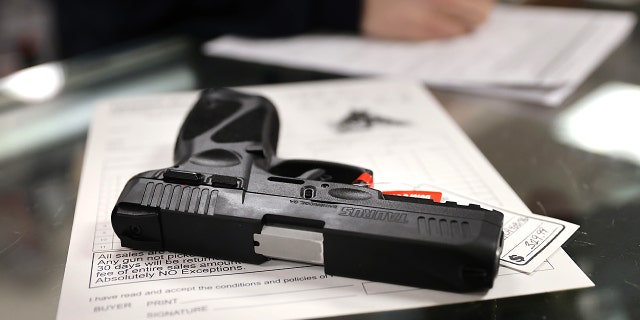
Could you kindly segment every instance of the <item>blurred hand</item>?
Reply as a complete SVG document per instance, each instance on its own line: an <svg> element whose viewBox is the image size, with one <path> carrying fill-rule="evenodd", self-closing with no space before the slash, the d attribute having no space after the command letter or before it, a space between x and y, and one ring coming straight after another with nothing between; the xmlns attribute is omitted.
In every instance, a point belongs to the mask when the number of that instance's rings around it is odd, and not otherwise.
<svg viewBox="0 0 640 320"><path fill-rule="evenodd" d="M484 21L489 16L495 0L369 0L363 0L363 13L361 21L361 31L365 36L403 40L420 40L449 37L466 33L471 31Z"/></svg>

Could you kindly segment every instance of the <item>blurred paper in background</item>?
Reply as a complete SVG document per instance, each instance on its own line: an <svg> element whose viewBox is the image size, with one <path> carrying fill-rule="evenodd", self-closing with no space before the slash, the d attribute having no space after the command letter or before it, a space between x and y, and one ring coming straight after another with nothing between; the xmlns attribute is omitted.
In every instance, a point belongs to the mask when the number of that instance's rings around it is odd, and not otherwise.
<svg viewBox="0 0 640 320"><path fill-rule="evenodd" d="M227 36L209 42L203 47L206 54L351 75L397 75L422 80L429 85L463 91L493 95L540 103L550 106L559 106L576 88L626 37L635 25L636 17L632 13L596 10L546 8L509 5L498 5L487 22L473 33L452 39L421 42L404 42L369 39L353 35L316 34L274 39L251 39Z"/></svg>

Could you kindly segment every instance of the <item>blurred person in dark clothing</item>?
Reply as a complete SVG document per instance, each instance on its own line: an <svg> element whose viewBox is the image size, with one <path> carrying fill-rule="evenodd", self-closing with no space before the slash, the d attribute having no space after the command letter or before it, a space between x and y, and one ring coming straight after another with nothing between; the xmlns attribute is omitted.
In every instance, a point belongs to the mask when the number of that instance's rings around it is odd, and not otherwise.
<svg viewBox="0 0 640 320"><path fill-rule="evenodd" d="M471 31L486 19L495 0L276 0L153 0L128 1L124 0L98 0L94 1L58 0L55 5L59 28L60 56L64 58L134 39L156 34L186 34L205 40L224 34L232 34L257 37L271 37L284 36L319 30L358 33L371 37L404 40L421 40L454 36Z"/></svg>

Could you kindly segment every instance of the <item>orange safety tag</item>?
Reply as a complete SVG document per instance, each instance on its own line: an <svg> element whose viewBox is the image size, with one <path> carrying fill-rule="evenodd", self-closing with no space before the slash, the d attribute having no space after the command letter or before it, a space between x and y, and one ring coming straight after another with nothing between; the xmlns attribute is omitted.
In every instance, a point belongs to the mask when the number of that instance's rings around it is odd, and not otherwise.
<svg viewBox="0 0 640 320"><path fill-rule="evenodd" d="M372 175L366 172L364 172L353 181L352 184L357 185L363 185L363 184L369 187L369 188L373 188L374 183Z"/></svg>
<svg viewBox="0 0 640 320"><path fill-rule="evenodd" d="M436 202L441 202L442 196L442 192L431 191L413 190L394 190L392 191L383 191L382 194L401 196L409 197L422 198L430 199Z"/></svg>

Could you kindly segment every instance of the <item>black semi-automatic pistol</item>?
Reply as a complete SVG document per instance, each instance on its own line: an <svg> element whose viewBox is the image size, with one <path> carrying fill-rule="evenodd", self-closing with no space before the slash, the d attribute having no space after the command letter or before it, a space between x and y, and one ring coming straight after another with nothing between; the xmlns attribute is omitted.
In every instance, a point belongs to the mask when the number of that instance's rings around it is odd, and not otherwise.
<svg viewBox="0 0 640 320"><path fill-rule="evenodd" d="M272 258L322 265L326 274L419 287L460 292L481 291L491 288L497 273L503 240L502 228L503 214L473 205L464 206L451 202L441 203L430 200L383 194L370 186L373 178L370 170L344 164L310 160L283 160L275 156L278 140L279 122L275 106L268 99L223 88L204 90L182 126L177 139L172 167L140 173L128 181L112 212L112 225L123 246L143 250L162 250L255 264L260 264Z"/></svg>

